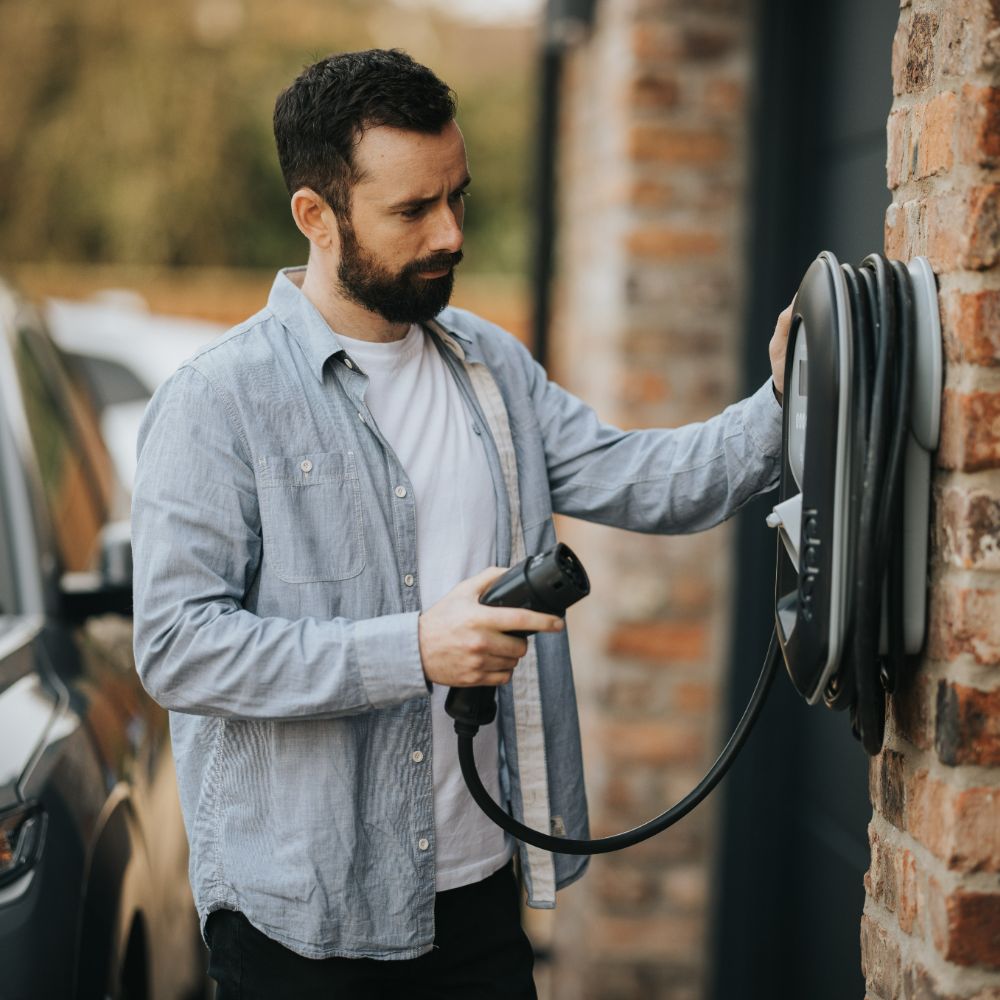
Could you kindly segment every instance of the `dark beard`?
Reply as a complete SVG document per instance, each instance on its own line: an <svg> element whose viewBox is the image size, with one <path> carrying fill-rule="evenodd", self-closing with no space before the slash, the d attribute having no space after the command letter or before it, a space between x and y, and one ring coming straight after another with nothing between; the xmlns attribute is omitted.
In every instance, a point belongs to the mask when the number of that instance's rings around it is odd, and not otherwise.
<svg viewBox="0 0 1000 1000"><path fill-rule="evenodd" d="M341 240L341 252L338 275L341 290L348 298L392 323L422 323L436 316L449 302L454 284L454 267L463 259L462 251L438 254L412 262L395 274L388 271L360 244L349 220L337 219ZM437 271L449 268L448 274L430 279L420 277L420 273Z"/></svg>

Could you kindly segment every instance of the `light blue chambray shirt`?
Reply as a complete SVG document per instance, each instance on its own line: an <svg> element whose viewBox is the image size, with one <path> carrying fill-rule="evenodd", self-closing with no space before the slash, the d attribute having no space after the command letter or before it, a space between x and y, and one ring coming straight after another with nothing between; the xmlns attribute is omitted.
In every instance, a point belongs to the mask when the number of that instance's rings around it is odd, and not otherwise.
<svg viewBox="0 0 1000 1000"><path fill-rule="evenodd" d="M430 701L418 649L419 592L413 490L364 403L366 379L286 272L280 272L264 309L189 360L154 396L141 429L133 509L136 662L145 687L171 714L171 734L191 854L190 876L202 921L217 908L239 909L266 934L302 955L407 959L432 949L435 884ZM469 312L448 308L437 319L464 348L466 365L486 365L505 402L515 450L525 550L535 554L554 544L553 511L642 532L677 533L707 529L777 482L782 414L769 384L711 420L673 430L621 431L601 423L589 407L553 383L512 336ZM564 633L536 637L549 813L570 838L589 836L578 724L567 637ZM468 419L484 444L497 494L496 554L507 565L511 550L510 514L498 453L464 366L443 349L468 405ZM502 784L515 817L524 816L510 690L499 690ZM554 883L561 888L582 874L587 859L557 854ZM529 903L552 905L537 898L530 865L524 864Z"/></svg>

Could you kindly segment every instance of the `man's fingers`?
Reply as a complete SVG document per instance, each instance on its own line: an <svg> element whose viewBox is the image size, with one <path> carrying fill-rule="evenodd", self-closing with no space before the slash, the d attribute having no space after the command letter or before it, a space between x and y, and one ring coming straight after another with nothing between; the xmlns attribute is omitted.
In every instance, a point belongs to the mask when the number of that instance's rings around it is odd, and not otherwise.
<svg viewBox="0 0 1000 1000"><path fill-rule="evenodd" d="M483 606L483 620L490 627L502 632L557 632L565 629L565 621L560 617L520 608L498 608Z"/></svg>
<svg viewBox="0 0 1000 1000"><path fill-rule="evenodd" d="M464 581L455 588L457 590L463 590L471 593L478 597L488 588L490 584L508 571L504 568L492 566L471 577Z"/></svg>
<svg viewBox="0 0 1000 1000"><path fill-rule="evenodd" d="M515 662L527 653L527 640L518 636L513 636L502 633L496 633L488 643L488 656L503 658Z"/></svg>
<svg viewBox="0 0 1000 1000"><path fill-rule="evenodd" d="M772 367L772 375L775 386L779 394L784 390L783 381L787 343L792 317L794 299L779 315L772 338L769 343L769 355Z"/></svg>
<svg viewBox="0 0 1000 1000"><path fill-rule="evenodd" d="M506 671L488 674L485 683L490 686L500 686L508 684L511 681L513 673L512 671Z"/></svg>

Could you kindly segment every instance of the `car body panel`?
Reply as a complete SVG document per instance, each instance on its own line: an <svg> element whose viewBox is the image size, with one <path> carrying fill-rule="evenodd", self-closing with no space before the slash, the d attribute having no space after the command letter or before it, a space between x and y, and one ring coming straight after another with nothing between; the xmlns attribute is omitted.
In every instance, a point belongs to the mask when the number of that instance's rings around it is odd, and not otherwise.
<svg viewBox="0 0 1000 1000"><path fill-rule="evenodd" d="M130 618L113 613L70 616L63 581L90 572L96 582L92 607L108 606L97 570L106 525L122 517L128 497L113 481L110 460L98 437L96 415L47 337L37 313L0 284L0 811L35 801L45 810L44 840L36 863L13 882L0 887L0 994L7 1000L123 996L125 980L131 997L172 1000L204 992L204 951L187 880L187 849L170 752L167 716L142 690L133 662Z"/></svg>

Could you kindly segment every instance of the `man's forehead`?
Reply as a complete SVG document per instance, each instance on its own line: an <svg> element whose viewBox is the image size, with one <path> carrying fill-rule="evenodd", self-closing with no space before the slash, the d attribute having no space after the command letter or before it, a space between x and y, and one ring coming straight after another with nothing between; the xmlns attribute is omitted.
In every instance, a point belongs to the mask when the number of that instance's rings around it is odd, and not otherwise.
<svg viewBox="0 0 1000 1000"><path fill-rule="evenodd" d="M357 186L374 187L415 188L428 184L436 188L443 180L458 184L462 177L454 178L453 174L465 175L468 169L464 139L456 123L452 120L438 133L425 133L385 126L378 126L366 130L355 148L354 160L359 176Z"/></svg>

